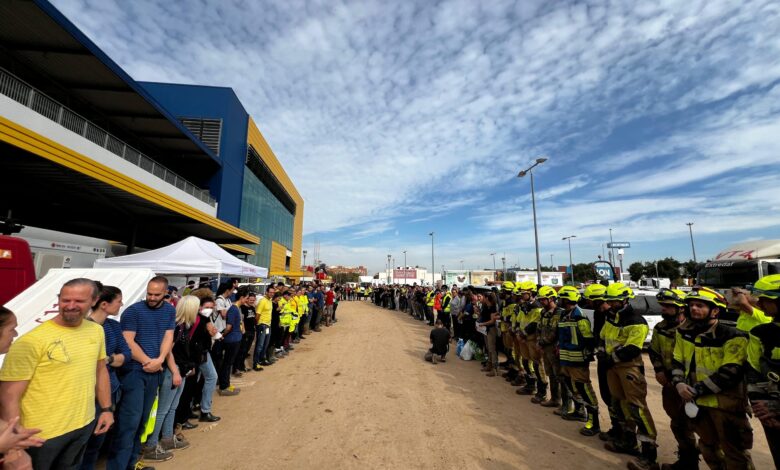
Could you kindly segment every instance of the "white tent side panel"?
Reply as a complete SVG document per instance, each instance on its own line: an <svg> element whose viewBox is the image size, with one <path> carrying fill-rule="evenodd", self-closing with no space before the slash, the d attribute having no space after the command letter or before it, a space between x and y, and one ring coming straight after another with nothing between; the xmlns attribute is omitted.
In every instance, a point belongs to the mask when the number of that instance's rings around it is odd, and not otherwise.
<svg viewBox="0 0 780 470"><path fill-rule="evenodd" d="M63 284L70 280L77 278L84 278L99 281L103 284L118 287L123 293L123 302L125 307L145 297L147 283L156 274L148 269L52 269L43 277L4 305L16 314L18 324L17 329L20 336L28 332L42 323L49 320L58 314L58 295Z"/></svg>

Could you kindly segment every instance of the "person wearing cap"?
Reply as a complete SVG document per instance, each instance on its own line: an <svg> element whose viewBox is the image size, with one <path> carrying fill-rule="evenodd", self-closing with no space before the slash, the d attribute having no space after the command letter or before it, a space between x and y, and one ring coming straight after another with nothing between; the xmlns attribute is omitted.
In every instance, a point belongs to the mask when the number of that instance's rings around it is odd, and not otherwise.
<svg viewBox="0 0 780 470"><path fill-rule="evenodd" d="M512 291L514 288L514 283L511 281L503 281L500 296L501 300L500 317L500 322L499 329L501 333L501 339L507 358L506 362L502 363L501 366L508 368L508 371L502 374L502 377L506 378L510 381L516 377L515 373L511 366L513 359L512 355L513 343L513 338L510 332L511 324L515 309L515 304L512 299Z"/></svg>
<svg viewBox="0 0 780 470"><path fill-rule="evenodd" d="M684 411L684 403L672 383L672 364L673 360L676 334L678 328L686 319L685 293L677 289L670 289L664 288L659 291L656 298L661 307L661 313L663 320L655 325L648 353L652 363L657 381L662 387L662 401L663 407L670 419L670 426L678 446L677 454L679 459L674 463L662 467L669 470L682 470L698 467L699 455L693 428Z"/></svg>
<svg viewBox="0 0 780 470"><path fill-rule="evenodd" d="M728 322L720 321L718 315L727 308L726 298L716 291L705 287L696 287L684 297L689 310L689 317L676 331L672 370L672 382L681 398L686 402L685 409L699 438L699 449L706 463L712 468L744 469L753 468L750 452L753 442L753 435L748 416L749 407L744 377L744 366L747 356L748 335Z"/></svg>
<svg viewBox="0 0 780 470"><path fill-rule="evenodd" d="M596 344L596 340L591 330L590 322L578 306L581 296L578 290L571 286L564 286L558 293L559 302L563 310L558 325L558 342L561 379L566 387L561 393L564 400L562 411L568 414L570 395L580 407L584 407L587 415L584 427L578 432L585 436L594 436L600 434L598 401L590 379L589 363L592 362Z"/></svg>
<svg viewBox="0 0 780 470"><path fill-rule="evenodd" d="M425 296L425 315L429 326L433 326L435 318L434 313L435 297L437 293L435 288L427 288L427 292Z"/></svg>
<svg viewBox="0 0 780 470"><path fill-rule="evenodd" d="M749 333L755 326L772 322L772 318L766 315L764 311L758 307L756 300L747 289L735 288L732 291L733 296L732 305L740 312L736 324L737 329Z"/></svg>
<svg viewBox="0 0 780 470"><path fill-rule="evenodd" d="M537 388L537 394L531 398L531 402L546 407L560 407L561 403L560 376L560 365L558 355L558 324L563 311L557 304L557 292L551 286L543 286L539 289L537 297L542 307L542 311L538 325L538 331L536 349L541 356L546 375L549 381L551 394L550 399L546 399L546 387L540 384Z"/></svg>
<svg viewBox="0 0 780 470"><path fill-rule="evenodd" d="M657 468L657 459L656 428L646 400L647 392L647 383L645 379L643 361L641 353L649 330L646 320L639 314L634 311L629 301L634 297L633 290L621 283L614 283L607 287L605 298L610 306L605 323L601 331L601 339L603 347L597 352L608 368L607 379L614 406L623 407L626 420L621 425L621 435L619 439L605 443L605 449L618 453L639 454L639 458L628 463L628 468L633 470L640 469Z"/></svg>
<svg viewBox="0 0 780 470"><path fill-rule="evenodd" d="M522 301L522 293L520 289L520 283L516 283L512 293L512 298L513 310L510 320L511 322L509 330L511 334L509 335L512 340L512 346L514 365L507 378L512 386L524 386L526 376L530 366L527 358L524 358L521 353L521 345L522 339L520 333L520 328L519 324L522 312L519 305ZM510 379L511 375L515 378Z"/></svg>
<svg viewBox="0 0 780 470"><path fill-rule="evenodd" d="M452 295L445 284L441 288L442 295L441 300L441 314L439 315L445 328L449 331L451 326L451 308Z"/></svg>
<svg viewBox="0 0 780 470"><path fill-rule="evenodd" d="M537 329L542 310L541 304L536 300L537 284L533 281L524 281L520 283L521 299L518 310L517 334L519 338L519 346L522 357L528 361L527 373L525 379L525 386L515 392L521 395L533 395L537 393L537 388L544 388L546 394L547 384L541 364L541 355L536 347L537 341Z"/></svg>
<svg viewBox="0 0 780 470"><path fill-rule="evenodd" d="M774 274L762 278L752 286L752 294L757 297L757 306L773 321L759 325L750 330L747 351L747 364L746 373L747 391L752 407L753 412L762 424L775 465L780 465L780 314L780 274Z"/></svg>

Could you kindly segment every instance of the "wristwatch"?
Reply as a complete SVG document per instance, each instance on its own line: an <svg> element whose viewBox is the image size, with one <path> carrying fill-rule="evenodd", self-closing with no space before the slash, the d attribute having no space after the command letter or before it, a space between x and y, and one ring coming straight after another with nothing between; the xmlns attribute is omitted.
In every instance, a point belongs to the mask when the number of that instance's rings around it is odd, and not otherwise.
<svg viewBox="0 0 780 470"><path fill-rule="evenodd" d="M114 361L114 355L112 354L108 356L107 361L107 365L111 365Z"/></svg>
<svg viewBox="0 0 780 470"><path fill-rule="evenodd" d="M100 413L109 412L113 413L114 411L114 409L113 404L112 406L106 407L99 407Z"/></svg>

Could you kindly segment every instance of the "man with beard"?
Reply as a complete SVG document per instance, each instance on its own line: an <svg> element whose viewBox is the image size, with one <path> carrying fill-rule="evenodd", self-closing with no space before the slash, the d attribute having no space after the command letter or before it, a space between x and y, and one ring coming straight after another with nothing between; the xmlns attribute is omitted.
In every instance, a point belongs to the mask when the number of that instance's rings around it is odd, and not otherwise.
<svg viewBox="0 0 780 470"><path fill-rule="evenodd" d="M175 308L163 300L169 282L165 277L157 276L148 281L146 298L132 305L125 310L120 321L125 339L130 347L132 359L128 361L126 369L120 378L122 397L117 410L117 427L107 464L107 470L123 470L134 467L141 449L141 437L148 417L162 380L162 372L166 358L173 345L173 332L175 328ZM172 456L171 452L164 451L151 460L158 461L169 460ZM146 454L145 459L150 461L150 456Z"/></svg>
<svg viewBox="0 0 780 470"><path fill-rule="evenodd" d="M20 416L23 427L41 429L39 437L47 440L42 447L32 447L28 450L34 469L67 468L79 468L91 434L104 434L113 423L110 379L106 363L103 327L85 319L98 296L97 284L88 279L80 278L69 281L62 286L58 299L58 315L19 338L11 347L0 372L0 402L2 406L2 419L9 421ZM96 420L96 397L100 407Z"/></svg>

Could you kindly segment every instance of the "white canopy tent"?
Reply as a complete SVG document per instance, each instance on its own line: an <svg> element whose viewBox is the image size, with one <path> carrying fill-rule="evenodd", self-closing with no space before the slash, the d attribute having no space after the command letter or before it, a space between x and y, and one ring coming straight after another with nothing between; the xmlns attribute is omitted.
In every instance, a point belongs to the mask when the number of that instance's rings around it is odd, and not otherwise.
<svg viewBox="0 0 780 470"><path fill-rule="evenodd" d="M99 259L95 261L94 268L111 269L145 268L160 274L202 275L210 274L265 278L268 274L268 269L250 264L237 258L221 248L215 243L194 237L189 237L177 243L151 251L118 257Z"/></svg>

